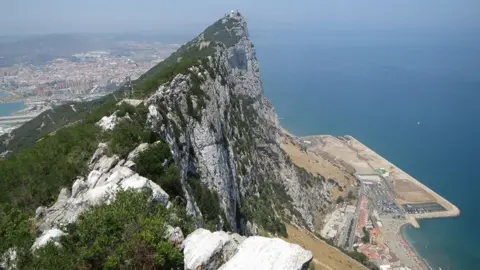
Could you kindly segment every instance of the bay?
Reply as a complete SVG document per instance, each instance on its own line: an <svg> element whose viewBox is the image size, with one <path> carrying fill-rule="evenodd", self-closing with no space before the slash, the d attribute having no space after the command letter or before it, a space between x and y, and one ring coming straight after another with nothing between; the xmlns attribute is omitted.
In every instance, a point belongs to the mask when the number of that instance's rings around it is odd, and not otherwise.
<svg viewBox="0 0 480 270"><path fill-rule="evenodd" d="M25 107L24 103L20 103L22 102L18 103L0 103L0 117L3 116L9 116L13 113L20 110L24 109Z"/></svg>

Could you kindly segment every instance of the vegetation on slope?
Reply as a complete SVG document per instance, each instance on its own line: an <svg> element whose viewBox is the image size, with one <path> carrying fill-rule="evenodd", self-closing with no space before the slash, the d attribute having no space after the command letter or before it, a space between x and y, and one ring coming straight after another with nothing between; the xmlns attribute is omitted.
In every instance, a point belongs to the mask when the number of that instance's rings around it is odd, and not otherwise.
<svg viewBox="0 0 480 270"><path fill-rule="evenodd" d="M143 131L143 124L146 116L144 107L140 106L133 109L135 113L131 115L131 121L122 121L112 132L104 132L94 124L103 116L114 112L118 107L114 104L106 103L103 107L94 111L83 121L74 125L58 130L54 135L45 137L31 148L24 148L18 153L0 161L0 171L2 172L0 186L2 193L0 197L0 240L0 254L14 246L19 247L19 253L27 252L33 242L34 236L34 227L28 219L33 215L35 209L39 206L52 204L58 195L61 188L71 186L77 175L85 175L87 171L87 163L101 141L109 141L112 149L124 149L130 151L142 142L152 142L157 139L148 132Z"/></svg>
<svg viewBox="0 0 480 270"><path fill-rule="evenodd" d="M298 214L292 205L290 197L279 183L264 180L258 177L255 179L258 183L257 189L258 197L256 194L248 195L241 199L242 204L239 208L239 218L245 217L254 222L266 231L276 235L287 237L287 231L284 222L281 220L290 218L284 215L287 210L292 214ZM255 138L261 138L263 134L255 134L261 129L257 112L252 108L253 100L241 96L236 94L231 90L230 94L231 98L230 111L231 113L224 116L226 121L230 122L232 126L236 128L236 133L233 129L230 134L225 128L223 131L224 136L237 138L232 143L233 150L237 159L237 172L241 175L238 177L248 177L248 174L253 165L251 153L260 152L255 143ZM275 168L262 168L267 174ZM218 72L223 75L222 71Z"/></svg>
<svg viewBox="0 0 480 270"><path fill-rule="evenodd" d="M180 178L180 172L173 162L173 160L170 149L166 143L161 142L153 145L139 155L135 160L137 167L136 171L141 175L159 184L169 195L171 200L178 200L183 203L184 199L184 195Z"/></svg>
<svg viewBox="0 0 480 270"><path fill-rule="evenodd" d="M77 223L69 225L67 229L68 234L62 237L60 242L61 248L51 242L33 253L35 255L24 257L18 268L25 269L172 269L183 268L183 254L176 249L165 237L167 224L173 226L180 226L184 233L192 232L193 226L180 208L166 209L160 205L150 203L148 192L123 191L118 193L115 201L109 205L98 206L81 215Z"/></svg>

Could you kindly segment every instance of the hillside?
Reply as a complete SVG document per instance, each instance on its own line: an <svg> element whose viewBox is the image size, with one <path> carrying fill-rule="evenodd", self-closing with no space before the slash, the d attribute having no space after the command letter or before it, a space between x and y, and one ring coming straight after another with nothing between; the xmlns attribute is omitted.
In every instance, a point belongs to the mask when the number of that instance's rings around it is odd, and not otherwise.
<svg viewBox="0 0 480 270"><path fill-rule="evenodd" d="M275 238L245 237L255 235L261 230L272 236L288 236L285 221L314 233L316 217L324 215L333 201L324 177L312 174L294 164L281 147L280 125L272 104L264 97L260 69L253 44L248 38L247 24L239 12L232 12L219 20L164 61L133 82L133 92L129 97L138 101L118 103L112 95L89 103L75 104L77 114L62 106L46 112L26 124L7 139L3 151L14 151L0 162L2 177L0 184L0 254L4 254L4 265L23 269L110 268L176 269L180 268L195 269L199 264L206 269L232 269L249 256L252 246L264 247L250 263L266 263L263 259L278 256L279 260L267 261L276 269L306 269L312 259L311 253ZM198 245L196 238L214 242L216 236L222 239L211 252L222 250L221 254L200 255L187 245ZM212 233L197 228L206 228L212 231L230 231L228 235L218 232ZM115 92L116 96L123 96L123 88ZM212 246L202 244L198 244L205 249ZM135 194L131 189L144 191Z"/></svg>

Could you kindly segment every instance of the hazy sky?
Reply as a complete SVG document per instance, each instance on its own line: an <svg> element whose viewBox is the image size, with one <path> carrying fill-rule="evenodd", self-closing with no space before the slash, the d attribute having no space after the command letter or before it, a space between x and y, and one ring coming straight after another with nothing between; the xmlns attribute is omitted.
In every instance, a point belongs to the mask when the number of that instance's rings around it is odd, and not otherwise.
<svg viewBox="0 0 480 270"><path fill-rule="evenodd" d="M298 1L288 0L171 0L167 1L155 0L0 0L0 34L48 33L65 32L87 32L132 31L145 30L191 32L199 31L231 9L239 9L247 18L250 28L259 29L291 28L308 26L325 28L400 29L457 29L480 30L480 0L474 0L337 0L302 0Z"/></svg>

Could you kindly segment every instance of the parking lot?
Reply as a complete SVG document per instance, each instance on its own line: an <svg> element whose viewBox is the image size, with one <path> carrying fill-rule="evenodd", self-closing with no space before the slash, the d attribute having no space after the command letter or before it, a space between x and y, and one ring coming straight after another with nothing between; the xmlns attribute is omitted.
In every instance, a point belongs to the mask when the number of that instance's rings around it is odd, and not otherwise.
<svg viewBox="0 0 480 270"><path fill-rule="evenodd" d="M406 212L410 214L428 213L432 212L436 212L447 211L444 207L439 204L435 202L431 202L433 203L426 203L410 204L406 204L402 205Z"/></svg>
<svg viewBox="0 0 480 270"><path fill-rule="evenodd" d="M363 185L365 186L364 190L366 195L370 200L373 205L373 208L377 210L379 215L388 216L397 216L404 215L405 211L399 207L397 205L394 200L393 196L384 182L380 181L373 184Z"/></svg>

